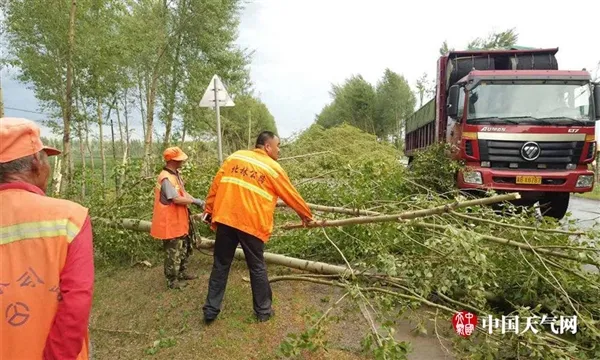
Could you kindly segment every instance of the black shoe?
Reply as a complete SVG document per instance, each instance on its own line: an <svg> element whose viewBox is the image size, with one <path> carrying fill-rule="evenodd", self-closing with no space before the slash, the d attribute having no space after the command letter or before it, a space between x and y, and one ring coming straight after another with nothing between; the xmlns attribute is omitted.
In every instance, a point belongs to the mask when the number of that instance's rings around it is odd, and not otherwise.
<svg viewBox="0 0 600 360"><path fill-rule="evenodd" d="M258 323L259 322L265 322L271 319L275 315L275 311L273 310L272 309L270 314L260 315L256 315Z"/></svg>
<svg viewBox="0 0 600 360"><path fill-rule="evenodd" d="M216 318L210 318L204 317L203 322L204 320L204 324L208 326L209 325L213 323Z"/></svg>

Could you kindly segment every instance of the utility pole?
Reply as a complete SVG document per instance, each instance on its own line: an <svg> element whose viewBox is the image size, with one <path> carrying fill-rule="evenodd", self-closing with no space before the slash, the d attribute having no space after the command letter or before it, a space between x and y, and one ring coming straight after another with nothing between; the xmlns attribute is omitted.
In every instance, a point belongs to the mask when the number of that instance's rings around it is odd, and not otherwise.
<svg viewBox="0 0 600 360"><path fill-rule="evenodd" d="M223 164L222 141L221 125L220 118L220 113L219 98L218 93L219 89L217 81L219 81L215 77L213 81L214 83L214 93L216 117L217 127L218 152L219 163Z"/></svg>
<svg viewBox="0 0 600 360"><path fill-rule="evenodd" d="M218 76L214 75L209 84L199 104L200 107L214 107L216 116L217 134L217 142L219 163L223 164L222 141L222 136L220 116L220 107L227 107L236 106Z"/></svg>

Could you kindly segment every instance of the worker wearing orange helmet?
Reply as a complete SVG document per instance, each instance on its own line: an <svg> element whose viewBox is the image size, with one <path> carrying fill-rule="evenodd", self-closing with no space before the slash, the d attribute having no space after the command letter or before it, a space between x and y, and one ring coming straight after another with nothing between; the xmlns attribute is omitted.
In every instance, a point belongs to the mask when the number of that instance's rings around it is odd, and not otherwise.
<svg viewBox="0 0 600 360"><path fill-rule="evenodd" d="M150 232L151 236L162 241L165 252L164 271L168 287L172 289L180 289L188 285L182 280L193 280L198 277L187 272L187 261L192 252L192 239L194 235L188 205L193 204L203 209L204 202L193 197L185 191L184 184L180 171L181 167L188 157L179 147L170 147L165 150L163 154L166 165L158 176L155 188L155 192L152 223Z"/></svg>
<svg viewBox="0 0 600 360"><path fill-rule="evenodd" d="M226 159L213 180L206 202L204 218L216 232L213 266L209 281L206 302L203 308L205 323L210 323L218 316L224 295L230 268L238 243L242 247L249 270L253 301L253 308L258 321L268 321L273 314L272 306L272 295L263 254L265 244L270 238L273 228L273 215L279 197L298 214L304 224L312 222L312 214L307 204L291 183L290 179L278 162L280 140L273 132L265 131L258 135L254 150L241 150L234 153Z"/></svg>
<svg viewBox="0 0 600 360"><path fill-rule="evenodd" d="M27 359L88 359L89 349L89 338L88 327L93 295L94 273L92 227L87 209L71 201L47 197L45 193L51 170L47 157L60 154L57 149L44 146L40 138L40 128L31 121L19 118L0 118L0 310L3 317L0 323L0 360Z"/></svg>

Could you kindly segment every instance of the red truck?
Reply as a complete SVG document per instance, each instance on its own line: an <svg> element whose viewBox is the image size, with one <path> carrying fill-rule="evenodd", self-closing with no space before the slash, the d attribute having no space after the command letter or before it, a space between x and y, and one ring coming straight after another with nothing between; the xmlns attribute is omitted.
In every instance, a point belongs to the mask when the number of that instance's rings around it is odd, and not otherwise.
<svg viewBox="0 0 600 360"><path fill-rule="evenodd" d="M582 193L592 191L594 183L594 173L587 168L594 160L596 152L595 120L600 119L600 84L592 82L589 72L558 70L556 55L558 49L532 49L512 48L501 50L452 51L440 57L437 63L436 93L434 98L411 115L405 122L405 153L411 163L416 152L441 141L451 144L451 158L464 162L467 170L457 173L457 185L459 189L470 192L491 189L501 192L519 192L522 197L518 205L531 206L539 201L543 214L562 220L568 208L570 193Z"/></svg>

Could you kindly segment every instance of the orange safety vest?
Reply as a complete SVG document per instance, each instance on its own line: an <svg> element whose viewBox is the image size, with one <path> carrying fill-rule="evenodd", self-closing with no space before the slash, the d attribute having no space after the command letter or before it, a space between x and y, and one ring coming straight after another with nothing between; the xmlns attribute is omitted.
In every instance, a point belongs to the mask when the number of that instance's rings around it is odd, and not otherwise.
<svg viewBox="0 0 600 360"><path fill-rule="evenodd" d="M0 324L0 359L42 359L47 337L52 325L58 306L60 275L65 263L69 244L79 233L87 217L88 210L80 205L66 200L51 198L20 189L7 189L0 192L0 205L10 207L10 211L3 210L0 219L0 314L2 320ZM88 359L89 331L82 344L82 349L77 360Z"/></svg>
<svg viewBox="0 0 600 360"><path fill-rule="evenodd" d="M308 217L312 217L311 212L304 200L294 187L286 173L281 166L261 149L241 150L229 156L224 162L213 181L207 197L205 209L212 217L211 229L216 230L216 223L221 223L233 227L256 237L266 243L269 239L273 230L273 217L278 198L280 198L299 214Z"/></svg>
<svg viewBox="0 0 600 360"><path fill-rule="evenodd" d="M154 190L154 204L150 235L156 239L167 240L177 238L189 234L189 215L187 206L177 205L173 203L164 206L160 201L161 186L163 179L168 179L177 191L180 197L184 197L184 192L183 183L180 183L177 176L164 169L159 175L157 179L157 183Z"/></svg>

